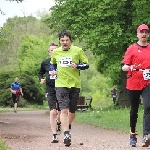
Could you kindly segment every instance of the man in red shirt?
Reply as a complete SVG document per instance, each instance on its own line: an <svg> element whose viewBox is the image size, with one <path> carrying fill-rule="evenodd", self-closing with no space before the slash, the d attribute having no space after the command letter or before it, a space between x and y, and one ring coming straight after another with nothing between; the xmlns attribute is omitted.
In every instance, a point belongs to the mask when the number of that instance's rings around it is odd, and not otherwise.
<svg viewBox="0 0 150 150"><path fill-rule="evenodd" d="M136 125L138 116L139 100L141 94L143 98L144 113L143 118L143 134L142 147L148 147L150 144L150 140L149 136L150 132L150 45L147 41L149 36L149 28L147 25L143 24L137 28L137 34L138 42L133 44L127 48L127 50L122 61L122 69L123 71L127 71L127 83L126 87L128 91L129 98L131 106L130 115L130 145L132 145L132 147L135 147L137 142L136 133Z"/></svg>

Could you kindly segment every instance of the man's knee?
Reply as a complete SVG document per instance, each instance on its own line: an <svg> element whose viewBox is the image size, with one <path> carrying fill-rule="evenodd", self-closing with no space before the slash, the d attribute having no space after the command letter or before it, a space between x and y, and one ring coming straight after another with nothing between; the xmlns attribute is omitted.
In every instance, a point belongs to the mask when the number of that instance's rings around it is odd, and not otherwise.
<svg viewBox="0 0 150 150"><path fill-rule="evenodd" d="M50 115L55 117L56 115L56 109L52 109L51 111L50 109Z"/></svg>

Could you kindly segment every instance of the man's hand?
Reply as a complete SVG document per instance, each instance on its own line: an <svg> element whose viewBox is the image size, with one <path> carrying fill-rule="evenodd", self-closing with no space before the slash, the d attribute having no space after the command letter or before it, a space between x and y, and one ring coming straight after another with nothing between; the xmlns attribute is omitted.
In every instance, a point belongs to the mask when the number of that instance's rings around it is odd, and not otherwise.
<svg viewBox="0 0 150 150"><path fill-rule="evenodd" d="M41 79L40 84L44 84L45 83L45 79Z"/></svg>
<svg viewBox="0 0 150 150"><path fill-rule="evenodd" d="M56 75L56 71L54 69L53 71L49 71L49 74L52 76Z"/></svg>
<svg viewBox="0 0 150 150"><path fill-rule="evenodd" d="M71 66L74 70L77 66L75 63L71 62Z"/></svg>
<svg viewBox="0 0 150 150"><path fill-rule="evenodd" d="M22 98L23 97L23 93L21 93Z"/></svg>
<svg viewBox="0 0 150 150"><path fill-rule="evenodd" d="M133 70L139 69L139 68L141 64L136 64L135 62L135 64L130 66L132 71Z"/></svg>

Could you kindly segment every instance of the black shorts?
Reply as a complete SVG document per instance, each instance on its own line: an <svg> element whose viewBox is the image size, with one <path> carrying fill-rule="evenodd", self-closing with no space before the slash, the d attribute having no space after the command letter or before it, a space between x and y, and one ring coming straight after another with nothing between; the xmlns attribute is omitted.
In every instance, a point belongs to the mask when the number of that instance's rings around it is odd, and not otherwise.
<svg viewBox="0 0 150 150"><path fill-rule="evenodd" d="M58 101L57 101L55 88L51 88L51 89L48 93L46 98L48 101L48 103L50 110L56 109L56 110L60 111Z"/></svg>
<svg viewBox="0 0 150 150"><path fill-rule="evenodd" d="M12 97L13 103L17 103L18 101L16 97L16 96L17 95L12 93Z"/></svg>
<svg viewBox="0 0 150 150"><path fill-rule="evenodd" d="M75 112L77 109L77 105L79 97L80 89L81 88L76 88L72 87L72 88L61 87L57 87L56 90L56 96L59 104L60 110L64 109L69 108L69 112L74 113L75 113Z"/></svg>

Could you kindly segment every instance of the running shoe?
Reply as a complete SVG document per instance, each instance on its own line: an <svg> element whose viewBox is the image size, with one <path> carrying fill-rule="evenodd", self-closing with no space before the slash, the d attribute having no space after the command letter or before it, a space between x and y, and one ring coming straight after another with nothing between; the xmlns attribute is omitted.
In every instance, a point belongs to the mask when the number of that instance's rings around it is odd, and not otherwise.
<svg viewBox="0 0 150 150"><path fill-rule="evenodd" d="M131 131L130 135L130 139L129 137L130 144L132 147L136 147L137 140L136 135L136 133L132 133Z"/></svg>
<svg viewBox="0 0 150 150"><path fill-rule="evenodd" d="M148 147L150 144L150 135L144 135L142 142L142 147Z"/></svg>
<svg viewBox="0 0 150 150"><path fill-rule="evenodd" d="M65 134L64 137L64 142L65 146L69 147L71 144L71 138L70 134Z"/></svg>
<svg viewBox="0 0 150 150"><path fill-rule="evenodd" d="M58 139L53 137L53 139L51 143L58 143L59 142Z"/></svg>

